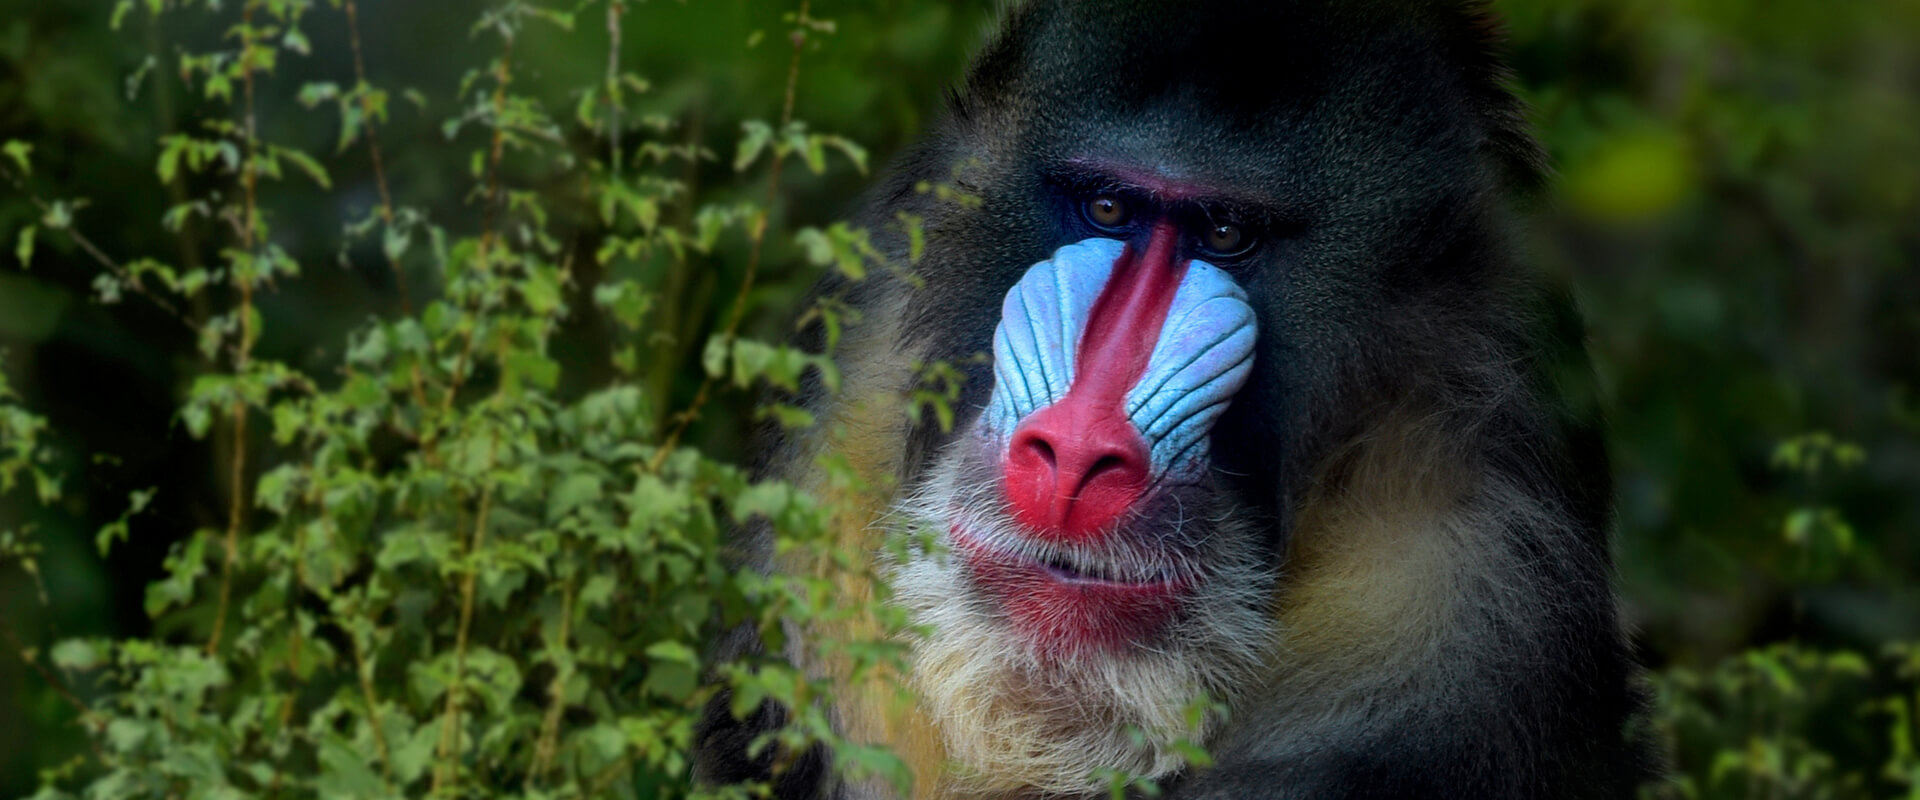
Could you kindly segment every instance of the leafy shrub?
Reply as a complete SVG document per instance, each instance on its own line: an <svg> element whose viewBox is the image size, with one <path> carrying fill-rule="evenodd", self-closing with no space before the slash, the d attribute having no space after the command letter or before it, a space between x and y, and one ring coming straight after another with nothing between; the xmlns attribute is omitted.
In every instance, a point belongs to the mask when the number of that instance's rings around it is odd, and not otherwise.
<svg viewBox="0 0 1920 800"><path fill-rule="evenodd" d="M758 200L699 197L683 175L716 156L674 137L674 121L628 108L651 84L620 65L622 17L642 10L623 0L560 8L510 0L479 15L470 32L494 44L490 62L463 77L443 134L470 153L470 235L391 193L378 138L401 100L424 107L428 98L367 81L354 1L122 2L112 12L116 28L133 15L204 16L220 30L205 51L180 53L177 72L212 108L184 131L161 139L154 170L164 186L189 188L162 221L175 234L221 237L218 262L195 265L110 257L84 236L83 200L39 199L29 142L7 141L8 177L35 197L43 218L17 235L17 257L30 265L39 237L63 236L96 259L99 302L148 302L192 329L206 366L177 405L176 424L225 450L227 518L172 545L163 578L146 588L146 611L162 623L153 637L66 640L33 662L74 706L94 751L43 771L41 797L91 797L676 796L693 794L688 753L712 668L702 652L724 629L747 624L778 643L784 625L876 610L831 603L835 576L771 577L735 569L721 538L733 525L770 524L777 548L856 571L865 563L823 550L829 511L788 484L763 480L680 441L715 393L764 385L793 389L809 370L831 391L837 377L831 360L741 335L785 170L865 169L865 150L793 118L805 49L835 29L803 3L785 21L791 52L778 122L748 122L730 166L742 185L766 187ZM332 375L263 357L255 347L274 320L260 300L310 270L285 248L259 195L264 182L307 181L322 193L333 189L325 158L264 137L260 108L272 93L334 117L340 146L372 158L378 202L341 220L343 258L371 243L398 287L401 313L367 320L350 333ZM727 238L746 242L732 309L706 341L688 405L665 410L682 389L652 380L656 308L684 300L661 294L660 270L680 275L738 257ZM542 36L563 36L605 18L607 68L557 117L545 98L519 92L522 47ZM0 407L0 491L27 481L47 503L60 491L40 438L46 422L10 404ZM770 658L723 670L742 712L764 697L805 710L830 687ZM599 386L569 387L556 346L564 328L587 315L608 328L611 378ZM279 79L283 60L321 46L351 47L355 74L291 87ZM837 739L821 713L798 714L776 738L791 750ZM148 525L143 491L96 537L102 554ZM904 781L899 762L882 751L841 746L843 769ZM859 670L894 661L895 645L825 642ZM349 41L318 44L305 33L318 14L339 14ZM33 540L15 531L0 534L0 553L34 570ZM772 407L767 418L785 426L812 424L798 408ZM854 230L800 231L802 241L845 242ZM864 477L825 463L831 482L859 483ZM813 313L834 316L830 297Z"/></svg>

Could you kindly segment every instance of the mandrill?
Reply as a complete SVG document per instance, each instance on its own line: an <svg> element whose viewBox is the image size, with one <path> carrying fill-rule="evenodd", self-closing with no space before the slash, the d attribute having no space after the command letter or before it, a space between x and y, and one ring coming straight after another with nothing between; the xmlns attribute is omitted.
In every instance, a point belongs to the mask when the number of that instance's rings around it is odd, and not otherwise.
<svg viewBox="0 0 1920 800"><path fill-rule="evenodd" d="M913 641L910 710L849 693L827 709L851 739L889 745L912 765L921 797L1020 798L1106 796L1102 767L1154 779L1173 798L1615 798L1631 796L1656 761L1633 733L1644 703L1617 616L1608 546L1612 486L1596 422L1569 412L1557 380L1587 371L1578 322L1515 258L1507 200L1540 182L1544 166L1496 54L1496 27L1480 4L1458 0L1032 0L1012 4L938 123L867 197L863 219L883 250L905 261L906 235L886 230L899 211L924 218L923 286L829 278L819 291L841 295L865 317L840 345L845 388L801 398L827 424L768 445L768 475L806 483L815 459L831 451L894 482L891 494L847 523L842 542L874 554L899 602L932 634ZM779 797L884 798L890 789L831 777L828 752L749 757L746 743L784 717L775 706L736 720L723 696L708 713L697 756L702 780L772 779ZM950 433L869 400L910 391L916 362L970 363ZM889 556L874 524L925 532L932 545ZM979 204L943 202L915 185L950 180ZM750 531L741 545L756 568L782 569ZM1211 764L1189 767L1175 744L1185 738L1206 748ZM1186 713L1198 696L1217 704L1192 730Z"/></svg>

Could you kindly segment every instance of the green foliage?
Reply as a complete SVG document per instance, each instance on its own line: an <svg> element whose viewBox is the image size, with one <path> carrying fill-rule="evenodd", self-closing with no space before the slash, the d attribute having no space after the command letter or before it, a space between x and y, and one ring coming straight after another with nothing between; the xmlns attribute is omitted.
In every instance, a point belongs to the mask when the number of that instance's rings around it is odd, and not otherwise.
<svg viewBox="0 0 1920 800"><path fill-rule="evenodd" d="M17 405L19 398L9 383L4 371L0 371L0 495L12 491L24 480L30 481L40 502L51 502L60 498L58 479L50 468L52 456L44 442L48 425L46 419ZM4 367L4 353L0 353L0 367Z"/></svg>
<svg viewBox="0 0 1920 800"><path fill-rule="evenodd" d="M745 336L739 329L778 193L745 200L724 189L701 192L676 168L712 159L708 150L665 139L674 126L624 110L652 86L608 53L606 75L583 88L569 127L547 112L548 99L521 91L515 47L534 37L572 32L593 3L569 11L511 0L484 12L470 30L495 48L486 67L466 73L440 135L467 150L472 226L455 227L390 197L377 150L390 95L360 74L356 7L333 2L350 42L316 43L301 27L332 11L307 0L250 0L237 4L158 1L114 8L113 28L140 14L220 27L219 43L182 43L177 75L211 104L188 132L160 136L153 174L176 195L162 225L178 235L221 239L212 263L99 259L92 291L105 304L138 292L189 326L204 368L185 386L173 416L179 430L226 452L225 521L172 542L143 607L160 625L152 636L67 639L29 660L74 705L94 756L43 774L39 797L450 796L674 796L711 794L691 786L689 752L697 718L714 691L704 650L724 629L747 624L777 642L788 623L897 613L831 601L835 576L771 577L735 570L722 538L734 526L768 524L778 551L856 571L865 565L827 550L830 511L790 485L763 481L679 441L715 387L795 389L808 371L832 392L838 375L831 359ZM262 107L277 94L337 120L336 150L369 149L379 204L343 225L343 254L370 240L397 281L429 275L420 308L360 322L330 375L264 356L259 348L286 312L267 313L266 298L309 271L279 236L262 187L299 171L322 193L336 182L319 156L265 138ZM751 243L732 316L706 340L703 377L686 411L666 414L678 393L642 380L638 351L653 345L657 286L620 265L688 270L687 258L714 254L731 236ZM733 170L774 186L789 159L825 174L831 149L864 173L867 151L847 138L810 132L787 100L781 124L747 123ZM42 504L59 499L41 418L25 412L0 380L0 493L31 480ZM774 658L721 668L741 714L763 699L806 710L831 687ZM558 343L564 329L591 312L611 323L611 379L570 388ZM354 49L356 75L287 90L285 61L330 46ZM103 556L141 536L155 491L142 490L95 536ZM758 748L840 744L823 714L803 713ZM885 627L878 642L823 642L860 673L899 661ZM841 746L844 770L905 783L904 766L883 750ZM814 38L833 30L802 7L791 22L790 87ZM78 200L51 200L39 225L81 243ZM24 530L0 534L0 556L36 575L40 550ZM626 0L604 0L608 39L617 49ZM877 257L864 233L836 223L833 236ZM31 145L11 139L3 149L25 179ZM36 227L25 227L15 251L24 267L33 257ZM577 194L519 190L514 182L577 187ZM825 464L830 483L860 481L842 465ZM722 787L719 796L746 796L754 787Z"/></svg>
<svg viewBox="0 0 1920 800"><path fill-rule="evenodd" d="M1784 641L1735 654L1704 670L1676 665L1653 675L1656 732L1678 767L1662 783L1645 789L1647 797L1710 798L1764 797L1829 798L1882 796L1893 786L1905 787L1905 797L1920 796L1920 764L1911 745L1916 731L1910 698L1920 697L1920 669L1915 669L1914 642L1889 642L1878 669L1872 655L1845 648L1825 650ZM1852 553L1856 534L1839 510L1829 506L1798 506L1787 512L1780 526L1782 540L1802 554L1796 577L1810 586L1834 579ZM1828 469L1855 469L1866 463L1865 449L1821 431L1787 438L1774 449L1771 465L1812 483ZM1885 726L1859 725L1837 736L1819 726L1824 719L1850 717L1866 724L1885 714ZM1885 762L1847 758L1864 751Z"/></svg>
<svg viewBox="0 0 1920 800"><path fill-rule="evenodd" d="M1913 313L1920 248L1906 231L1920 206L1920 163L1908 157L1920 111L1920 75L1882 67L1920 53L1920 8L1912 4L1749 3L1732 0L1637 3L1503 1L1519 78L1558 174L1534 223L1533 256L1571 282L1586 319L1616 469L1622 585L1636 644L1655 669L1656 735L1671 749L1673 782L1649 791L1660 797L1916 797L1907 745L1916 729L1891 709L1917 689L1897 654L1919 637L1920 487L1911 396L1920 379L1920 320Z"/></svg>

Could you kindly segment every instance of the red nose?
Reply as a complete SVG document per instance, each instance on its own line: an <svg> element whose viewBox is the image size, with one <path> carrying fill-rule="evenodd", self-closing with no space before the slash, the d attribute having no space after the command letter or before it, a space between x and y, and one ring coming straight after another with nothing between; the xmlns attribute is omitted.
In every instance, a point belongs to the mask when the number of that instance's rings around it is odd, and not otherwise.
<svg viewBox="0 0 1920 800"><path fill-rule="evenodd" d="M1092 538L1111 526L1145 492L1149 479L1150 457L1146 443L1118 408L1079 402L1071 394L1061 402L1030 415L1014 432L1005 467L1007 490L1015 518L1047 538L1082 540Z"/></svg>

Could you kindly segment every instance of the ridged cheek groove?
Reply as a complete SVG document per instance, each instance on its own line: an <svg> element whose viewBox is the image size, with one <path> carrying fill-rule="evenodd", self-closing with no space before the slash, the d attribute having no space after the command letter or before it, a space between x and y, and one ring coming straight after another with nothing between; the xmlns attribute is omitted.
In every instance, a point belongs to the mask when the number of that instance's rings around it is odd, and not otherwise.
<svg viewBox="0 0 1920 800"><path fill-rule="evenodd" d="M1254 313L1242 289L1223 270L1198 260L1190 263L1187 274L1176 295L1145 372L1126 396L1127 416L1150 444L1155 482L1188 483L1198 480L1207 465L1207 434L1251 374L1256 332Z"/></svg>

